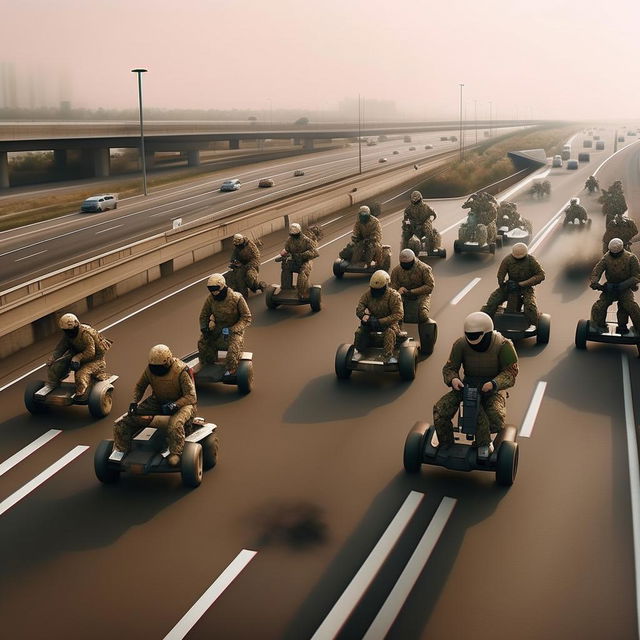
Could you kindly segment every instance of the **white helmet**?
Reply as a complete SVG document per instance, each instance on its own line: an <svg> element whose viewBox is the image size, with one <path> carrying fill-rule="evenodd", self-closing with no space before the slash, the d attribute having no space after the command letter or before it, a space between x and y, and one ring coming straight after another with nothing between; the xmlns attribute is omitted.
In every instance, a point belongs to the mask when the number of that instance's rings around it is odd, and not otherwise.
<svg viewBox="0 0 640 640"><path fill-rule="evenodd" d="M370 207L363 205L364 206L360 206L359 211L358 210L359 215L364 215L362 214L370 215L371 211L370 212Z"/></svg>
<svg viewBox="0 0 640 640"><path fill-rule="evenodd" d="M617 254L624 250L624 244L622 240L618 238L613 238L608 244L609 251L613 254Z"/></svg>
<svg viewBox="0 0 640 640"><path fill-rule="evenodd" d="M235 233L233 237L233 244L237 246L243 244L244 242L244 236L239 233Z"/></svg>
<svg viewBox="0 0 640 640"><path fill-rule="evenodd" d="M169 365L171 362L173 357L171 352L168 346L163 344L159 344L152 347L149 353L148 359L149 365Z"/></svg>
<svg viewBox="0 0 640 640"><path fill-rule="evenodd" d="M376 270L372 275L370 279L370 287L374 289L381 289L390 283L390 276L386 271L382 270Z"/></svg>
<svg viewBox="0 0 640 640"><path fill-rule="evenodd" d="M301 225L297 223L292 223L289 227L289 234L292 235L299 235L301 232Z"/></svg>
<svg viewBox="0 0 640 640"><path fill-rule="evenodd" d="M480 343L484 336L494 329L493 321L489 315L483 312L473 312L466 317L464 323L464 330L467 341L471 344L476 344Z"/></svg>
<svg viewBox="0 0 640 640"><path fill-rule="evenodd" d="M423 198L423 197L420 191L415 190L411 193L410 198L413 203L420 202Z"/></svg>
<svg viewBox="0 0 640 640"><path fill-rule="evenodd" d="M215 273L208 277L207 284L207 288L214 288L223 289L226 285L226 281L223 275L219 273Z"/></svg>
<svg viewBox="0 0 640 640"><path fill-rule="evenodd" d="M512 248L511 254L514 258L518 259L522 259L528 255L528 248L526 244L521 242L517 242Z"/></svg>
<svg viewBox="0 0 640 640"><path fill-rule="evenodd" d="M75 328L79 327L79 322L78 317L71 313L65 313L59 320L59 325L60 329L65 330L71 330Z"/></svg>
<svg viewBox="0 0 640 640"><path fill-rule="evenodd" d="M400 262L411 262L415 260L415 255L414 251L408 248L404 249L400 252L399 257Z"/></svg>

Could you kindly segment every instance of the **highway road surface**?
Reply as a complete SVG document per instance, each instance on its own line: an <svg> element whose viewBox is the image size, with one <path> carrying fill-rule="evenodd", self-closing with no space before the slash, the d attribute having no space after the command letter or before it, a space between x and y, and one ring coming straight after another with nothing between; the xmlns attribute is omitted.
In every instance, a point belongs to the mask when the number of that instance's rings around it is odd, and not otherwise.
<svg viewBox="0 0 640 640"><path fill-rule="evenodd" d="M198 413L221 426L220 461L195 491L182 488L178 477L123 477L117 486L102 486L93 474L93 452L98 442L111 434L112 420L126 409L150 345L166 341L177 355L192 351L198 336L198 312L207 292L202 279L226 265L226 256L216 256L83 316L115 341L107 361L110 370L119 374L111 418L92 421L83 407L32 418L21 404L25 382L39 377L53 341L41 342L0 363L0 620L6 638L113 638L264 639L387 638L402 640L464 638L538 640L544 638L625 639L637 637L637 550L631 501L638 496L636 432L640 367L634 348L594 345L579 353L573 344L576 321L587 316L595 297L582 277L568 277L569 267L589 266L598 256L603 221L598 203L581 190L587 177L612 153L612 132L605 131L606 152L591 152L592 162L576 171L550 169L551 197L532 200L526 189L507 195L534 224L533 250L548 274L537 290L539 308L552 316L550 343L543 348L530 341L517 344L521 371L508 399L508 419L520 428L520 468L513 488L497 488L492 474L458 473L431 467L410 478L402 470L402 452L406 434L416 419L430 420L433 403L446 391L440 373L453 341L462 334L462 318L480 307L493 289L503 249L494 256L451 255L462 200L433 201L449 258L433 262L436 284L431 311L440 328L435 353L420 362L416 378L410 385L391 375L380 377L355 373L345 384L336 380L332 365L337 344L352 340L356 300L368 285L366 278L332 279L331 263L350 233L353 214L328 223L311 279L323 285L323 310L314 314L304 307L266 310L262 294L250 298L254 321L246 336L246 348L255 354L255 389L242 398L231 387L200 389ZM633 216L639 190L640 144L627 145L597 171L602 186L622 178ZM554 221L573 195L579 195L595 220L589 233L566 235ZM397 254L401 214L408 197L391 194L383 209L384 238ZM283 245L283 233L264 238L262 275L274 283L280 275L271 259Z"/></svg>

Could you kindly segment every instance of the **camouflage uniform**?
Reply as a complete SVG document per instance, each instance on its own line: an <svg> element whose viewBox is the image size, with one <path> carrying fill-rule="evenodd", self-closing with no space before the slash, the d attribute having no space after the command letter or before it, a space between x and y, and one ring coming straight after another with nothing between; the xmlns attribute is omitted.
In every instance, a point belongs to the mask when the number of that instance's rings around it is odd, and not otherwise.
<svg viewBox="0 0 640 640"><path fill-rule="evenodd" d="M243 245L234 245L233 251L231 257L231 263L241 265L233 268L233 275L237 285L236 290L244 295L248 294L247 288L255 293L265 283L258 281L258 276L260 268L260 252L256 244L245 236Z"/></svg>
<svg viewBox="0 0 640 640"><path fill-rule="evenodd" d="M499 286L489 297L486 304L481 310L493 318L499 306L508 299L509 294L504 278L521 283L519 293L522 297L524 313L530 324L537 324L538 316L534 287L542 282L545 278L545 273L536 259L530 254L522 258L518 259L511 255L506 256L501 262L497 276Z"/></svg>
<svg viewBox="0 0 640 640"><path fill-rule="evenodd" d="M408 290L408 293L402 294L403 307L405 312L409 301L417 300L418 314L417 322L428 322L429 316L431 295L434 287L434 280L431 267L416 259L411 269L404 269L401 265L397 265L391 272L391 279L390 286L397 291L402 287Z"/></svg>
<svg viewBox="0 0 640 640"><path fill-rule="evenodd" d="M153 391L147 398L138 405L137 414L132 416L127 414L114 423L114 439L117 449L121 451L127 451L135 434L150 424L152 416L144 416L145 411L157 414L161 412L162 405L173 402L180 408L168 418L167 435L170 454L181 455L184 447L185 435L185 424L195 417L197 400L195 386L187 365L177 358L173 358L169 371L163 376L156 376L146 367L135 387L133 401L139 403L149 385Z"/></svg>
<svg viewBox="0 0 640 640"><path fill-rule="evenodd" d="M245 328L250 325L252 318L247 302L241 294L227 287L227 294L224 300L216 300L212 294L208 295L204 303L199 317L201 336L198 342L199 360L204 364L216 363L218 356L218 350L227 350L225 365L228 371L235 373L243 351L243 338ZM229 333L226 337L222 331L225 327L229 329ZM215 326L210 330L209 325L211 320Z"/></svg>
<svg viewBox="0 0 640 640"><path fill-rule="evenodd" d="M47 374L48 382L53 387L57 386L69 371L72 360L81 363L81 367L75 374L76 394L81 396L85 394L92 377L98 380L103 380L107 377L104 357L106 352L111 347L111 342L90 326L85 324L80 324L78 332L75 338L71 338L64 335L55 348L51 358L56 361L48 366Z"/></svg>
<svg viewBox="0 0 640 640"><path fill-rule="evenodd" d="M627 204L624 195L621 181L615 181L608 190L606 189L602 189L602 194L598 200L602 205L602 211L606 218L607 226L616 215L622 215L627 209Z"/></svg>
<svg viewBox="0 0 640 640"><path fill-rule="evenodd" d="M450 387L454 378L460 378L460 367L464 367L464 377L473 379L481 387L484 382L493 380L496 388L494 392L481 395L481 406L479 412L475 442L479 447L489 445L491 428L500 430L503 426L506 416L506 405L504 396L499 392L514 386L518 372L517 355L512 342L494 330L489 348L483 352L475 351L463 336L454 343L448 360L443 369L443 377L446 385ZM452 389L435 404L433 410L434 423L440 444L453 444L453 428L452 419L459 407L463 393Z"/></svg>
<svg viewBox="0 0 640 640"><path fill-rule="evenodd" d="M603 236L603 253L607 253L609 241L615 238L619 238L623 241L625 249L629 250L632 240L638 233L637 226L633 220L625 216L618 215L609 222Z"/></svg>
<svg viewBox="0 0 640 640"><path fill-rule="evenodd" d="M282 288L290 288L285 285L292 281L293 273L298 272L297 285L297 290L299 298L307 298L309 295L309 278L312 267L312 260L320 255L316 247L317 243L309 237L301 233L297 237L290 235L285 244L284 248L289 254L289 258L282 261Z"/></svg>
<svg viewBox="0 0 640 640"><path fill-rule="evenodd" d="M370 214L369 219L366 223L359 220L355 223L352 234L351 241L339 254L340 258L355 263L363 263L367 264L374 261L379 265L381 254L382 232L380 223L378 219Z"/></svg>
<svg viewBox="0 0 640 640"><path fill-rule="evenodd" d="M570 205L565 211L565 224L573 223L576 218L582 223L586 223L588 219L588 216L585 208L580 205L576 203Z"/></svg>
<svg viewBox="0 0 640 640"><path fill-rule="evenodd" d="M616 292L601 292L599 299L592 305L591 316L591 323L602 329L606 329L606 313L608 308L614 301L618 301L618 324L623 326L627 324L627 320L630 316L636 331L640 331L640 308L634 299L633 291L640 281L640 263L635 255L624 249L618 257L612 256L610 252L606 253L596 265L593 270L590 279L591 284L598 283L604 272L608 282L622 284L623 288Z"/></svg>
<svg viewBox="0 0 640 640"><path fill-rule="evenodd" d="M410 238L414 235L420 239L425 236L431 241L434 233L432 222L437 216L436 212L423 200L416 204L412 203L404 210L404 220L409 221L410 225L403 225L402 242L402 249L407 248Z"/></svg>
<svg viewBox="0 0 640 640"><path fill-rule="evenodd" d="M400 325L404 314L402 300L400 294L388 286L385 292L381 297L374 297L369 288L361 297L357 306L356 313L357 317L361 319L366 315L377 318L382 328L383 334L383 357L388 358L393 354L397 335L400 331ZM368 326L361 326L356 330L354 344L359 351L365 350L369 343L368 339L370 330Z"/></svg>

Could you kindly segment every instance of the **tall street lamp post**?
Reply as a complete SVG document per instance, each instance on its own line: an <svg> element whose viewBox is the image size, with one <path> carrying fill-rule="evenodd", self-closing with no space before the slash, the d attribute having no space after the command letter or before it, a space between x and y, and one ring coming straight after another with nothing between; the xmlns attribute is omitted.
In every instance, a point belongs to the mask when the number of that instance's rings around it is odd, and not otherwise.
<svg viewBox="0 0 640 640"><path fill-rule="evenodd" d="M459 83L460 91L460 158L462 161L464 153L463 134L463 91L464 83Z"/></svg>
<svg viewBox="0 0 640 640"><path fill-rule="evenodd" d="M143 115L142 98L142 73L147 72L147 69L138 68L131 71L137 74L138 82L139 111L140 129L140 144L143 180L143 188L145 197L148 193L147 188L146 165L146 159L144 141Z"/></svg>
<svg viewBox="0 0 640 640"><path fill-rule="evenodd" d="M362 160L361 139L361 129L362 125L361 120L362 113L361 106L361 97L359 93L358 98L358 148L359 170L359 174L363 173L362 172Z"/></svg>

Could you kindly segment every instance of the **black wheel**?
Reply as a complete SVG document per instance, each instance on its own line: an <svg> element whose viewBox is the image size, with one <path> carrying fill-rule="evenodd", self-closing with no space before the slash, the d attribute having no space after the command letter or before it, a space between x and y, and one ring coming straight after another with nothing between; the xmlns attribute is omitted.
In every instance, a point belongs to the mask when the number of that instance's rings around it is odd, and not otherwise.
<svg viewBox="0 0 640 640"><path fill-rule="evenodd" d="M501 443L498 453L496 469L496 483L502 486L511 486L515 479L517 473L519 452L517 443L508 440Z"/></svg>
<svg viewBox="0 0 640 640"><path fill-rule="evenodd" d="M389 254L385 254L381 265L380 266L381 269L385 271L390 272L391 262L391 257Z"/></svg>
<svg viewBox="0 0 640 640"><path fill-rule="evenodd" d="M403 463L406 473L411 474L419 473L423 460L424 440L429 425L424 422L416 422L408 434L405 442L403 456Z"/></svg>
<svg viewBox="0 0 640 640"><path fill-rule="evenodd" d="M278 307L278 303L274 301L275 286L271 285L268 285L265 294L265 302L268 309L275 309Z"/></svg>
<svg viewBox="0 0 640 640"><path fill-rule="evenodd" d="M112 406L112 396L113 386L97 383L90 390L88 401L88 408L91 416L95 418L101 418L106 416L110 413Z"/></svg>
<svg viewBox="0 0 640 640"><path fill-rule="evenodd" d="M446 248L441 248L437 251L439 252L439 257L446 259L447 253Z"/></svg>
<svg viewBox="0 0 640 640"><path fill-rule="evenodd" d="M550 315L544 313L539 315L538 319L536 340L537 344L547 344L549 340L550 334Z"/></svg>
<svg viewBox="0 0 640 640"><path fill-rule="evenodd" d="M116 464L109 461L109 457L112 453L114 444L113 440L102 440L98 445L95 451L94 458L94 470L98 480L106 484L112 484L118 481L120 477L120 472Z"/></svg>
<svg viewBox="0 0 640 640"><path fill-rule="evenodd" d="M201 484L203 473L203 451L202 446L198 443L186 442L181 458L181 475L183 484L188 487L195 488Z"/></svg>
<svg viewBox="0 0 640 640"><path fill-rule="evenodd" d="M420 353L427 356L432 354L437 340L437 325L435 321L431 320L424 323L420 323L418 326L418 330L420 341Z"/></svg>
<svg viewBox="0 0 640 640"><path fill-rule="evenodd" d="M310 305L312 311L317 312L321 310L321 288L318 286L312 286L309 291Z"/></svg>
<svg viewBox="0 0 640 640"><path fill-rule="evenodd" d="M342 269L342 260L340 259L336 259L333 264L333 272L334 276L338 279L342 279L344 274L343 270Z"/></svg>
<svg viewBox="0 0 640 640"><path fill-rule="evenodd" d="M349 379L353 371L348 366L352 359L354 346L350 344L341 344L337 350L335 358L335 372L338 379L343 380Z"/></svg>
<svg viewBox="0 0 640 640"><path fill-rule="evenodd" d="M460 254L462 250L461 244L459 240L455 240L453 246L455 255L456 254Z"/></svg>
<svg viewBox="0 0 640 640"><path fill-rule="evenodd" d="M575 339L575 345L577 349L583 350L587 348L587 342L588 330L589 324L587 320L579 320L576 328Z"/></svg>
<svg viewBox="0 0 640 640"><path fill-rule="evenodd" d="M409 346L401 346L399 350L398 361L398 369L401 380L410 381L414 379L416 374L417 360L417 348L414 344Z"/></svg>
<svg viewBox="0 0 640 640"><path fill-rule="evenodd" d="M253 368L252 361L248 360L241 360L238 365L236 375L238 390L239 393L244 394L250 393L252 389L253 377Z"/></svg>
<svg viewBox="0 0 640 640"><path fill-rule="evenodd" d="M497 248L502 248L503 246L504 240L502 236L501 235L497 235L495 245L496 243Z"/></svg>
<svg viewBox="0 0 640 640"><path fill-rule="evenodd" d="M45 413L47 411L47 407L42 403L35 400L35 393L42 388L45 384L42 380L34 381L27 384L24 394L24 403L27 410L34 415Z"/></svg>
<svg viewBox="0 0 640 640"><path fill-rule="evenodd" d="M118 204L117 202L115 203L113 208L116 209L118 208Z"/></svg>
<svg viewBox="0 0 640 640"><path fill-rule="evenodd" d="M219 448L219 441L218 437L214 432L199 442L202 448L202 452L203 468L206 470L213 468L217 463L218 452Z"/></svg>
<svg viewBox="0 0 640 640"><path fill-rule="evenodd" d="M494 243L489 243L489 253L493 255L495 254L496 250L496 244Z"/></svg>

